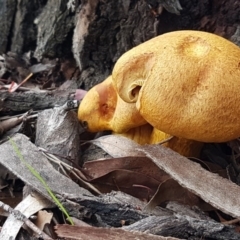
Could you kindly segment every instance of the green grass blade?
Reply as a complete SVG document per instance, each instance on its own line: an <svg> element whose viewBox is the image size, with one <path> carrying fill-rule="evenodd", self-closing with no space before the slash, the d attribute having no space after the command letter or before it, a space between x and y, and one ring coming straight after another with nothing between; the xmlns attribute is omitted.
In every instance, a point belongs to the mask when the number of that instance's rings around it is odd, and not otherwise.
<svg viewBox="0 0 240 240"><path fill-rule="evenodd" d="M12 145L15 152L19 158L33 175L39 180L47 191L48 193L55 203L60 209L64 214L69 221L71 225L75 225L74 224L72 220L67 211L58 199L54 194L47 184L46 182L41 176L32 166L28 164L22 155L18 147L14 141L10 137L9 140Z"/></svg>

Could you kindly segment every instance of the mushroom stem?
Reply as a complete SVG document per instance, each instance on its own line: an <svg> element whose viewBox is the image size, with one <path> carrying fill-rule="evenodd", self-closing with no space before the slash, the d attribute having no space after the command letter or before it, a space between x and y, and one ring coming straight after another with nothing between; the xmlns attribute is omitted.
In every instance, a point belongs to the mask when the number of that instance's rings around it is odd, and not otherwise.
<svg viewBox="0 0 240 240"><path fill-rule="evenodd" d="M166 143L162 144L165 146L175 151L184 156L189 157L199 157L200 155L200 153L204 143L192 140L181 138L175 137L174 135L171 139L171 135L170 135L158 130L159 129L154 128L150 137L150 144L156 144L166 139L169 139Z"/></svg>

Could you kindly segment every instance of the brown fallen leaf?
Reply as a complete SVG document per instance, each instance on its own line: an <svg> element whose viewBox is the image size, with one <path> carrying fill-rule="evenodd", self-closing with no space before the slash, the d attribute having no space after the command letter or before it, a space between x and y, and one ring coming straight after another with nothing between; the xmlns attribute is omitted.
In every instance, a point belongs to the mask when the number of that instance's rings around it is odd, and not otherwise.
<svg viewBox="0 0 240 240"><path fill-rule="evenodd" d="M182 186L195 194L200 197L206 202L225 213L238 218L240 217L240 205L239 201L240 197L240 187L232 182L228 180L223 178L218 175L205 170L199 164L195 163L173 151L162 146L156 145L148 145L137 148L139 151L146 154L159 168L165 171Z"/></svg>
<svg viewBox="0 0 240 240"><path fill-rule="evenodd" d="M109 173L101 177L91 180L90 183L94 185L100 192L105 193L111 192L112 190L124 192L140 199L148 200L153 196L157 189L160 182L156 180L143 174L127 170L119 169L121 170L116 170Z"/></svg>
<svg viewBox="0 0 240 240"><path fill-rule="evenodd" d="M45 210L42 210L37 213L37 218L34 222L37 227L42 230L43 230L45 225L47 224L51 224L50 223L53 217L53 213L50 213Z"/></svg>
<svg viewBox="0 0 240 240"><path fill-rule="evenodd" d="M123 169L128 170L134 172L140 173L157 180L157 181L162 182L169 178L169 175L167 174L162 170L157 167L149 158L145 157L122 157L120 158L103 159L86 162L83 166L84 173L90 177L91 179L94 178L98 178L103 176L115 170Z"/></svg>
<svg viewBox="0 0 240 240"><path fill-rule="evenodd" d="M144 156L146 155L139 151L137 151L138 146L139 148L140 146L140 145L129 139L125 137L114 135L108 135L89 141L101 148L113 157L117 157L136 156Z"/></svg>
<svg viewBox="0 0 240 240"><path fill-rule="evenodd" d="M156 166L153 162L151 163L148 158L136 156L137 157L125 157L109 159L104 159L92 161L85 163L84 168L84 173L95 180L90 181L95 187L104 192L108 192L111 190L120 190L136 197L143 199L143 198L148 199L154 194L154 195L148 204L146 209L151 209L165 201L174 200L191 206L195 205L204 210L213 210L213 207L203 201L197 196L181 186L167 174ZM118 154L119 148L121 149L127 141L128 151L120 151L120 154L132 154L130 140L120 136L106 136L95 140L94 142L99 140L100 144L97 146L102 146L110 153ZM113 179L111 179L113 173L109 174L111 172L118 169L131 170L128 175L124 175L126 179L113 183ZM199 159L194 159L194 161L198 162L204 166L208 170L217 170L220 168L210 163L209 164ZM158 190L155 192L157 186L148 184L146 176L155 179L159 182ZM137 173L143 173L144 182L139 182L138 178L131 176ZM120 171L114 173L114 179L120 178L115 174L124 174ZM115 147L114 141L120 144ZM135 151L133 154L138 155ZM113 147L109 147L110 145L114 145ZM130 183L135 187L131 187ZM134 148L136 143L133 143Z"/></svg>
<svg viewBox="0 0 240 240"><path fill-rule="evenodd" d="M204 211L209 211L215 209L213 207L206 203L200 198L194 194L190 192L187 188L182 187L178 182L173 179L170 178L160 184L155 194L146 206L144 210L150 211L154 209L157 206L167 201L175 201L181 203L185 205L193 206L197 206Z"/></svg>
<svg viewBox="0 0 240 240"><path fill-rule="evenodd" d="M100 191L104 193L109 192L113 190L120 190L133 196L137 197L141 199L148 199L154 195L157 189L159 184L170 178L168 174L158 168L149 158L145 157L121 157L123 158L104 159L91 161L84 164L83 169L84 174L86 175L91 184L92 184Z"/></svg>
<svg viewBox="0 0 240 240"><path fill-rule="evenodd" d="M0 121L0 136L5 132L11 129L21 123L25 117L30 113L28 112L19 117L12 117L6 120Z"/></svg>
<svg viewBox="0 0 240 240"><path fill-rule="evenodd" d="M95 240L108 240L112 239L117 240L137 240L135 239L142 240L177 240L177 238L169 237L155 236L157 235L150 234L134 231L129 231L117 228L103 228L80 226L61 225L57 225L55 228L55 233L56 231L57 236L63 238L67 240L90 240L88 239Z"/></svg>

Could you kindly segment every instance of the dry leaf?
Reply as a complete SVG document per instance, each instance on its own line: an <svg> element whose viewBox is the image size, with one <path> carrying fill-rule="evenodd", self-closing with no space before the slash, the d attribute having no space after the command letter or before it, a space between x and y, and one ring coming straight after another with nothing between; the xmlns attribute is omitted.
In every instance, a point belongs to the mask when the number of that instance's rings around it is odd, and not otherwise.
<svg viewBox="0 0 240 240"><path fill-rule="evenodd" d="M170 178L166 173L158 168L149 158L143 157L124 157L122 158L106 159L91 161L84 164L84 172L92 184L100 191L104 193L109 192L113 190L119 190L141 199L148 199L155 193L157 189L159 184Z"/></svg>
<svg viewBox="0 0 240 240"><path fill-rule="evenodd" d="M116 170L109 173L101 177L92 180L92 181L89 182L94 185L100 192L105 193L111 192L113 190L117 191L118 190L129 194L140 199L150 199L156 191L158 187L159 183L158 181L152 178L142 174L136 172L120 169L122 170Z"/></svg>
<svg viewBox="0 0 240 240"><path fill-rule="evenodd" d="M223 178L218 175L205 170L200 165L195 163L173 151L170 149L157 145L146 145L148 146L138 147L139 151L146 154L159 168L165 171L182 186L186 188L200 197L206 202L225 213L238 218L240 217L240 187L228 180Z"/></svg>
<svg viewBox="0 0 240 240"><path fill-rule="evenodd" d="M178 182L172 179L168 179L161 184L155 194L146 206L145 210L149 211L153 210L156 206L161 204L167 201L176 201L183 204L191 206L197 206L203 210L205 211L208 210L213 210L213 208L207 204L201 199L197 196L189 191L185 188L181 186Z"/></svg>
<svg viewBox="0 0 240 240"><path fill-rule="evenodd" d="M132 240L165 240L177 240L177 238L170 237L166 237L158 236L150 234L134 231L131 232L126 230L115 228L106 228L88 227L84 226L78 227L79 226L62 225L58 225L55 227L57 236L63 238L67 240L74 240L72 239L81 240L113 240L111 239L118 240L125 240L123 239Z"/></svg>
<svg viewBox="0 0 240 240"><path fill-rule="evenodd" d="M50 202L35 192L34 195L28 195L23 201L19 203L15 210L18 210L27 217L29 217L33 214L44 208L51 207L53 206ZM10 214L3 226L0 233L0 239L15 239L23 223L22 221L16 219L13 214Z"/></svg>
<svg viewBox="0 0 240 240"><path fill-rule="evenodd" d="M63 196L69 196L74 195L80 197L81 199L84 193L84 197L90 197L92 194L86 190L80 187L70 179L64 176L54 169L47 159L39 150L34 144L30 142L28 138L24 135L20 134L16 134L12 139L13 139L26 162L39 172L51 190L56 193ZM19 178L32 188L39 192L48 199L52 201L52 199L43 185L26 167L25 165L19 158L15 152L11 143L8 141L0 145L0 150L1 154L0 163L3 165Z"/></svg>
<svg viewBox="0 0 240 240"><path fill-rule="evenodd" d="M86 174L92 178L97 178L102 176L112 171L120 169L130 170L131 171L141 173L145 175L153 178L160 182L162 182L169 178L169 175L167 174L156 166L149 158L145 157L124 157L120 158L104 159L86 162L83 167L85 174Z"/></svg>
<svg viewBox="0 0 240 240"><path fill-rule="evenodd" d="M35 224L39 229L43 230L45 225L48 224L50 224L51 221L53 216L53 213L50 213L45 210L43 211L39 211L37 215L37 219L34 222Z"/></svg>
<svg viewBox="0 0 240 240"><path fill-rule="evenodd" d="M0 135L7 131L16 126L23 121L23 118L21 117L14 117L7 119L8 120L0 121Z"/></svg>
<svg viewBox="0 0 240 240"><path fill-rule="evenodd" d="M140 146L140 145L133 141L127 138L121 136L111 135L106 135L108 136L104 136L91 141L94 144L101 148L113 157L117 157L136 156L144 156L146 155L141 152L137 151L137 147L138 149Z"/></svg>

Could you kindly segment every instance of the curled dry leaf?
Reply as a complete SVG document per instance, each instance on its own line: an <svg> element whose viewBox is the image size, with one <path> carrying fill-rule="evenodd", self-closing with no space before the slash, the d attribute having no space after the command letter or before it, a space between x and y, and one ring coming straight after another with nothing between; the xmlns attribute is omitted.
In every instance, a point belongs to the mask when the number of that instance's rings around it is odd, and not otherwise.
<svg viewBox="0 0 240 240"><path fill-rule="evenodd" d="M127 138L121 136L111 135L107 135L109 136L104 136L97 139L90 141L94 144L101 148L113 157L120 157L133 156L137 156L142 157L140 156L145 156L145 154L137 150L140 146L140 145Z"/></svg>
<svg viewBox="0 0 240 240"><path fill-rule="evenodd" d="M84 164L84 172L88 177L91 183L103 193L109 192L113 190L121 190L121 191L142 199L148 199L155 194L159 184L163 182L167 179L169 179L169 175L163 171L156 167L156 166L149 158L143 157L124 157L122 158L106 159L91 161Z"/></svg>
<svg viewBox="0 0 240 240"><path fill-rule="evenodd" d="M26 117L28 113L25 114L19 117L13 117L3 121L0 121L0 135L9 130L21 123L23 121L24 117Z"/></svg>
<svg viewBox="0 0 240 240"><path fill-rule="evenodd" d="M140 173L153 178L160 182L162 182L169 178L169 175L167 174L162 170L157 167L149 158L145 157L123 157L121 158L105 159L86 162L83 167L86 174L92 178L97 178L106 175L106 174L115 170L122 169Z"/></svg>
<svg viewBox="0 0 240 240"><path fill-rule="evenodd" d="M54 65L50 63L45 64L39 63L34 65L33 65L29 68L32 74L33 73L38 73L44 71L49 71L52 67L53 69Z"/></svg>
<svg viewBox="0 0 240 240"><path fill-rule="evenodd" d="M50 212L50 213L45 210L42 210L37 213L37 218L34 222L37 227L42 230L43 230L45 225L48 224L50 224L53 217L53 213Z"/></svg>
<svg viewBox="0 0 240 240"><path fill-rule="evenodd" d="M181 203L185 205L193 206L197 206L203 210L206 211L213 210L213 207L212 207L206 203L200 198L194 194L190 192L187 188L182 187L178 182L173 179L170 178L160 184L155 194L146 206L144 210L152 210L157 206L167 201L176 201Z"/></svg>
<svg viewBox="0 0 240 240"><path fill-rule="evenodd" d="M200 197L206 202L225 213L238 218L240 217L240 205L239 201L240 197L240 187L228 180L223 178L216 174L209 172L202 168L199 164L195 163L171 150L158 145L149 145L147 146L139 147L138 150L143 153L148 157L161 169L165 171L182 186L195 194ZM200 181L204 179L204 184Z"/></svg>
<svg viewBox="0 0 240 240"><path fill-rule="evenodd" d="M112 190L119 191L126 193L143 200L145 199L149 199L153 196L157 189L159 184L160 183L156 180L143 174L127 170L121 169L119 170L115 170L101 177L94 179L90 181L100 192L105 193L111 192Z"/></svg>

